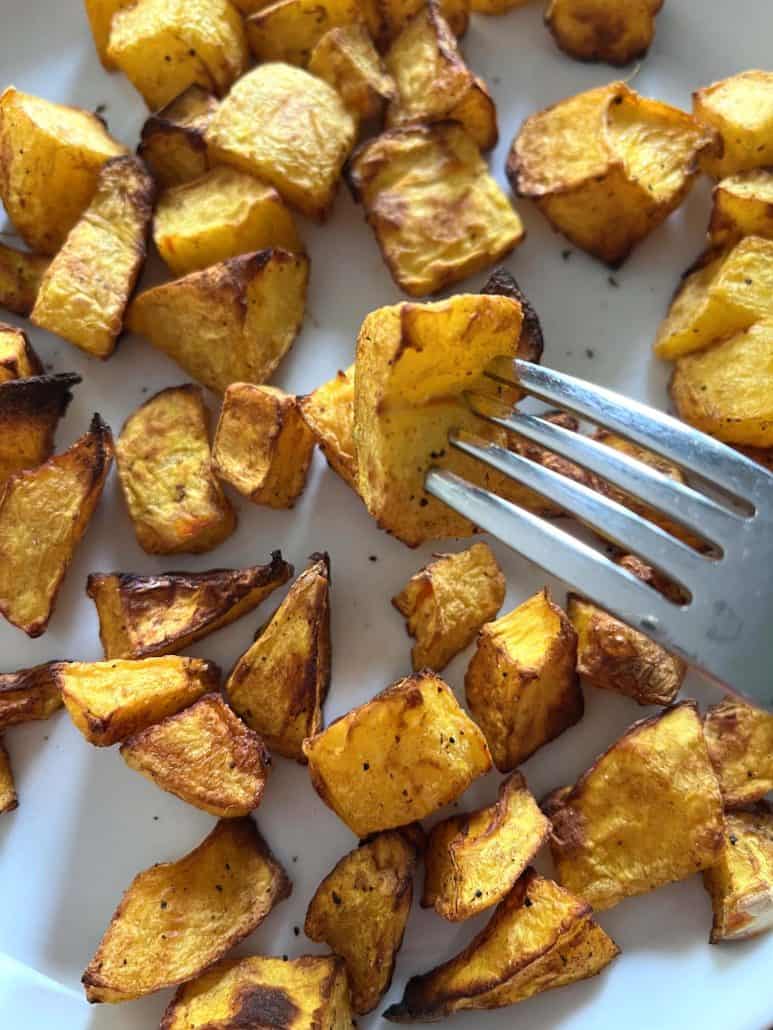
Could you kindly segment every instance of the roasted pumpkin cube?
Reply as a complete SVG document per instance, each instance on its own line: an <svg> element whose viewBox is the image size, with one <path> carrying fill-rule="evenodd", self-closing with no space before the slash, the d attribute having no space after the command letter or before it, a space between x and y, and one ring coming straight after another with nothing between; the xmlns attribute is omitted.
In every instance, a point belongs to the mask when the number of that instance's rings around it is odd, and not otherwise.
<svg viewBox="0 0 773 1030"><path fill-rule="evenodd" d="M704 884L711 897L714 917L710 938L711 943L746 939L773 928L773 811L768 803L760 802L753 810L727 813L721 857L714 866L703 871Z"/></svg>
<svg viewBox="0 0 773 1030"><path fill-rule="evenodd" d="M52 456L57 427L72 399L71 387L79 383L82 378L75 374L55 374L8 380L0 384L0 491L14 473L37 466Z"/></svg>
<svg viewBox="0 0 773 1030"><path fill-rule="evenodd" d="M63 701L56 673L58 662L50 662L11 673L0 674L0 731L10 726L30 721L45 720L62 707Z"/></svg>
<svg viewBox="0 0 773 1030"><path fill-rule="evenodd" d="M103 67L111 72L116 66L109 56L107 51L113 16L120 10L133 5L136 0L85 0L85 8L96 50Z"/></svg>
<svg viewBox="0 0 773 1030"><path fill-rule="evenodd" d="M43 366L38 356L30 344L26 333L22 330L13 326L0 322L0 385L11 380L43 376Z"/></svg>
<svg viewBox="0 0 773 1030"><path fill-rule="evenodd" d="M718 179L746 170L773 165L773 71L748 70L703 88L693 94L693 113L699 122L719 132L723 145L722 151L704 154L701 161L704 171Z"/></svg>
<svg viewBox="0 0 773 1030"><path fill-rule="evenodd" d="M0 814L15 810L18 806L18 799L9 757L6 748L0 738Z"/></svg>
<svg viewBox="0 0 773 1030"><path fill-rule="evenodd" d="M356 0L276 0L249 16L246 22L247 38L253 54L259 62L279 61L303 67L308 66L312 50L326 32L339 26L348 25L358 22L361 16L360 3Z"/></svg>
<svg viewBox="0 0 773 1030"><path fill-rule="evenodd" d="M728 808L736 808L759 800L773 789L773 714L729 697L709 708L704 718L704 733L710 758L719 782L724 804Z"/></svg>
<svg viewBox="0 0 773 1030"><path fill-rule="evenodd" d="M32 311L41 281L50 259L46 257L16 250L0 242L0 306L18 315L28 316ZM42 369L27 374L40 374Z"/></svg>
<svg viewBox="0 0 773 1030"><path fill-rule="evenodd" d="M382 115L385 104L394 97L396 87L393 79L387 72L368 32L359 22L330 29L319 40L312 51L308 66L310 72L328 83L339 93L351 115L357 120L368 121L376 119Z"/></svg>
<svg viewBox="0 0 773 1030"><path fill-rule="evenodd" d="M766 168L737 173L722 180L713 189L713 208L709 228L709 236L712 247L730 247L746 236L755 236L773 240L773 171Z"/></svg>
<svg viewBox="0 0 773 1030"><path fill-rule="evenodd" d="M356 491L356 459L353 435L354 405L354 364L345 371L340 371L330 380L322 384L309 394L299 399L301 413L331 468L350 486Z"/></svg>
<svg viewBox="0 0 773 1030"><path fill-rule="evenodd" d="M150 116L143 124L138 154L148 166L159 186L165 189L203 176L211 168L203 133L219 103L210 92L198 85L191 85L165 107Z"/></svg>
<svg viewBox="0 0 773 1030"><path fill-rule="evenodd" d="M662 8L664 0L627 0L622 5L613 0L550 0L544 18L558 46L569 55L583 61L602 61L614 65L625 65L646 55L655 35L655 17Z"/></svg>

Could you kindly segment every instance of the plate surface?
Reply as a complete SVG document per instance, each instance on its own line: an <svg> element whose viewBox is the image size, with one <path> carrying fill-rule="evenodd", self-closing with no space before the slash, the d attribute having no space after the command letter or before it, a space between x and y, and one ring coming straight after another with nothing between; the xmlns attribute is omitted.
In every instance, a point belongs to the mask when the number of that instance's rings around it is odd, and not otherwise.
<svg viewBox="0 0 773 1030"><path fill-rule="evenodd" d="M62 714L47 723L19 727L6 735L19 790L20 808L0 821L0 1025L7 1030L137 1030L156 1026L171 991L120 1006L87 1006L78 981L123 891L138 870L183 855L206 835L213 821L128 770L115 749L92 749ZM299 569L312 551L329 550L333 577L333 679L325 716L332 720L409 671L409 640L389 599L439 546L410 551L378 530L354 496L316 454L308 488L291 516L239 503L239 530L212 555L167 559L146 556L135 542L113 472L94 521L65 582L49 631L36 642L0 623L0 669L10 670L56 658L100 659L96 614L83 589L89 571L116 569L148 574L175 567L193 570L265 561L276 547ZM457 1028L523 1026L642 1030L697 1026L705 1030L760 1030L773 1024L773 936L726 947L709 947L710 904L698 877L624 903L599 918L624 953L600 978L538 997L514 1009L455 1018ZM528 202L516 201L530 235L507 263L541 314L546 340L545 364L581 375L664 408L668 370L650 357L653 333L679 275L701 249L710 206L709 183L700 181L681 210L647 240L616 275L557 238ZM332 220L325 227L301 226L312 257L312 284L305 327L275 381L291 391L306 392L351 361L357 328L368 310L399 299L360 212L342 188ZM112 132L133 146L146 112L126 80L103 72L93 50L80 0L4 0L0 33L0 83L104 112ZM749 67L766 67L773 35L773 5L755 0L668 0L658 20L656 43L633 80L638 91L689 108L691 89ZM579 64L558 53L541 21L541 4L535 3L501 18L474 17L463 47L471 67L488 80L498 106L502 139L491 163L500 182L510 139L526 115L571 94L618 77L609 67ZM294 881L294 893L239 950L291 956L324 950L296 934L315 886L355 841L311 789L305 769L278 758L257 821ZM94 362L52 335L35 330L30 335L43 360L55 371L75 370L85 376L56 441L61 448L85 430L92 411L99 410L117 433L129 412L156 390L185 381L180 369L139 339L125 338L109 363ZM588 689L584 720L526 763L523 770L535 795L573 780L628 724L649 713L624 698ZM405 979L455 954L486 920L453 926L414 906L388 1002L399 999ZM277 598L257 612L189 649L228 668L245 649ZM544 584L545 576L498 544L493 546L509 580L505 612ZM478 781L462 800L467 809L493 800L498 777ZM718 699L717 691L693 677L684 690L704 706ZM445 674L460 689L469 653L456 658ZM159 264L149 263L145 281L160 277ZM386 1026L378 1015L359 1022L364 1027ZM560 603L566 590L551 583Z"/></svg>

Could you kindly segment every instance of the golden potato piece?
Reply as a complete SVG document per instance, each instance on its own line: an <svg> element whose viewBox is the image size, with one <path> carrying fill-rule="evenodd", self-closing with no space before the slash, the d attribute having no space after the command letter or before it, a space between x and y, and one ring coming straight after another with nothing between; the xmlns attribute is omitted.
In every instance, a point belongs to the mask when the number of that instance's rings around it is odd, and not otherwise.
<svg viewBox="0 0 773 1030"><path fill-rule="evenodd" d="M212 466L216 475L255 503L281 509L291 508L304 489L315 442L314 437L301 415L298 398L276 388L235 382L226 390L213 445Z"/></svg>
<svg viewBox="0 0 773 1030"><path fill-rule="evenodd" d="M243 77L233 88L210 120L205 137L212 158L241 170L273 185L287 202L310 218L323 222L331 210L342 167L355 141L357 125L334 88L302 69L278 62L259 66ZM307 144L299 147L298 140Z"/></svg>
<svg viewBox="0 0 773 1030"><path fill-rule="evenodd" d="M164 389L142 405L127 419L116 444L117 467L126 504L140 546L149 554L196 553L212 550L236 529L236 515L211 470L207 412L201 389L192 384Z"/></svg>
<svg viewBox="0 0 773 1030"><path fill-rule="evenodd" d="M113 441L109 428L95 415L89 432L76 441L69 449L34 468L17 473L8 481L0 502L0 611L6 619L32 637L41 635L48 625L62 581L99 500L113 457Z"/></svg>
<svg viewBox="0 0 773 1030"><path fill-rule="evenodd" d="M330 640L329 561L326 555L312 555L312 563L298 578L279 607L251 646L237 662L225 685L225 692L234 709L252 729L261 735L270 749L288 758L304 762L303 741L320 731L322 724L322 707L330 684Z"/></svg>
<svg viewBox="0 0 773 1030"><path fill-rule="evenodd" d="M579 247L613 266L621 264L635 246L683 202L698 172L698 156L718 146L716 134L676 108L638 95L622 82L614 82L567 99L528 118L513 142L506 170L516 194L531 197L553 226Z"/></svg>
<svg viewBox="0 0 773 1030"><path fill-rule="evenodd" d="M18 315L28 316L33 309L40 283L49 263L49 258L13 249L0 242L0 306ZM27 374L40 374L40 371Z"/></svg>
<svg viewBox="0 0 773 1030"><path fill-rule="evenodd" d="M500 904L485 927L462 952L442 965L408 981L402 1001L387 1010L384 1017L393 1022L434 1021L458 1011L476 1009L493 1009L515 1004L543 991L559 987L597 974L619 954L619 948L592 919L590 905L529 869Z"/></svg>
<svg viewBox="0 0 773 1030"><path fill-rule="evenodd" d="M304 742L304 752L308 760L312 783L322 799L359 837L419 820L461 795L471 782L491 768L491 758L482 733L459 705L449 687L439 677L425 671L399 681Z"/></svg>
<svg viewBox="0 0 773 1030"><path fill-rule="evenodd" d="M123 1002L187 981L204 970L250 933L264 920L274 906L290 894L292 885L250 818L222 820L198 847L179 860L155 865L137 875L126 891L82 979L89 1002Z"/></svg>
<svg viewBox="0 0 773 1030"><path fill-rule="evenodd" d="M0 491L15 473L38 466L52 456L58 423L65 413L72 399L71 387L79 383L82 378L75 374L55 374L8 380L0 384Z"/></svg>
<svg viewBox="0 0 773 1030"><path fill-rule="evenodd" d="M31 316L33 324L57 334L88 353L103 358L110 357L123 326L124 313L145 259L147 235L153 206L154 185L143 164L136 158L122 157L109 160L100 171L92 200L43 275Z"/></svg>
<svg viewBox="0 0 773 1030"><path fill-rule="evenodd" d="M0 322L0 385L11 380L42 376L44 372L43 366L37 354L32 347L25 332L19 328ZM3 256L0 255L0 264Z"/></svg>
<svg viewBox="0 0 773 1030"><path fill-rule="evenodd" d="M351 992L352 1011L356 1014L364 1014L373 1010L391 984L396 955L400 948L413 897L413 877L418 857L417 847L398 830L381 833L344 856L320 884L311 900L306 914L304 932L312 940L326 944L345 961Z"/></svg>
<svg viewBox="0 0 773 1030"><path fill-rule="evenodd" d="M349 174L355 196L361 203L395 283L411 296L425 296L477 272L508 254L525 237L522 222L488 169L473 138L457 123L446 122L433 125L418 125L395 128L363 144L352 158Z"/></svg>
<svg viewBox="0 0 773 1030"><path fill-rule="evenodd" d="M320 447L329 465L352 489L357 490L356 456L353 435L354 409L354 374L355 366L351 365L347 370L338 372L333 378L299 400L301 414Z"/></svg>
<svg viewBox="0 0 773 1030"><path fill-rule="evenodd" d="M246 22L246 28L249 45L258 62L278 61L303 67L307 67L313 49L325 33L339 26L349 25L359 21L361 14L359 0L276 0L249 16Z"/></svg>
<svg viewBox="0 0 773 1030"><path fill-rule="evenodd" d="M56 253L92 198L100 169L108 159L126 154L126 148L113 140L98 117L81 109L57 104L9 87L0 96L0 198L12 223L32 251L48 255Z"/></svg>
<svg viewBox="0 0 773 1030"><path fill-rule="evenodd" d="M693 94L693 110L695 118L702 124L718 131L724 145L720 152L704 154L701 161L704 171L718 179L743 171L773 165L773 71L748 70L703 88Z"/></svg>
<svg viewBox="0 0 773 1030"><path fill-rule="evenodd" d="M122 743L119 751L129 767L145 776L163 790L221 819L245 816L258 807L265 789L270 757L261 739L238 718L217 693L204 696L187 708L143 729Z"/></svg>
<svg viewBox="0 0 773 1030"><path fill-rule="evenodd" d="M143 125L138 154L146 163L160 187L165 189L203 176L211 168L204 137L205 129L218 105L217 99L205 89L193 84L161 110L151 115Z"/></svg>
<svg viewBox="0 0 773 1030"><path fill-rule="evenodd" d="M222 97L248 67L247 45L241 17L228 0L139 0L134 4L116 13L112 20L107 53L108 60L120 69L143 97L148 107L154 111L164 107L190 86L197 85Z"/></svg>
<svg viewBox="0 0 773 1030"><path fill-rule="evenodd" d="M0 815L18 808L18 800L11 766L9 756L0 738Z"/></svg>
<svg viewBox="0 0 773 1030"><path fill-rule="evenodd" d="M632 725L556 803L550 812L553 828L550 841L558 882L584 898L598 911L610 907L629 897L687 877L716 863L721 853L723 821L720 791L709 758L695 702L685 701Z"/></svg>
<svg viewBox="0 0 773 1030"><path fill-rule="evenodd" d="M364 16L369 29L380 48L386 49L408 22L412 18L424 7L426 0L366 0L363 4ZM439 10L457 37L463 36L467 30L471 5L470 0L439 0Z"/></svg>
<svg viewBox="0 0 773 1030"><path fill-rule="evenodd" d="M773 811L768 803L760 802L753 810L726 814L723 844L720 858L716 865L703 871L704 884L711 897L714 916L710 939L710 943L746 939L773 928Z"/></svg>
<svg viewBox="0 0 773 1030"><path fill-rule="evenodd" d="M49 662L44 664L10 673L0 674L0 732L10 726L27 722L47 719L62 706L63 702L56 674L58 663Z"/></svg>
<svg viewBox="0 0 773 1030"><path fill-rule="evenodd" d="M331 29L322 36L312 51L308 66L310 72L328 83L339 93L351 115L358 120L368 121L376 119L382 115L385 103L393 99L396 87L392 77L388 74L367 30L359 22Z"/></svg>
<svg viewBox="0 0 773 1030"><path fill-rule="evenodd" d="M196 641L229 624L255 608L292 575L292 566L282 560L281 552L275 551L269 564L238 569L219 569L198 573L167 573L146 577L121 573L93 574L88 577L86 590L96 605L100 623L100 636L106 658L140 658L177 653Z"/></svg>
<svg viewBox="0 0 773 1030"><path fill-rule="evenodd" d="M442 554L414 575L403 590L391 602L405 618L408 633L417 640L412 650L412 663L415 671L428 667L439 673L454 656L470 644L484 624L496 616L504 600L506 588L505 579L488 544L476 543L466 550L455 554Z"/></svg>
<svg viewBox="0 0 773 1030"><path fill-rule="evenodd" d="M710 758L719 782L724 804L728 808L736 808L759 800L773 789L773 714L751 706L731 697L709 708L704 718L704 733Z"/></svg>
<svg viewBox="0 0 773 1030"><path fill-rule="evenodd" d="M343 960L332 956L304 956L290 960L259 956L224 961L180 988L167 1008L161 1023L161 1030L211 1030L215 1027L236 1028L240 1026L279 1027L283 1030L350 1030L352 1025L347 978Z"/></svg>
<svg viewBox="0 0 773 1030"><path fill-rule="evenodd" d="M137 0L85 0L85 8L97 52L102 65L107 70L114 70L116 66L109 56L107 51L113 16L119 11L134 4Z"/></svg>
<svg viewBox="0 0 773 1030"><path fill-rule="evenodd" d="M746 236L755 236L773 240L773 171L766 168L746 171L725 178L713 188L713 206L709 229L710 244L714 247L730 247Z"/></svg>
<svg viewBox="0 0 773 1030"><path fill-rule="evenodd" d="M520 773L514 772L500 784L496 804L474 812L451 817L435 825L430 835L425 855L425 875L422 907L433 907L438 914L451 921L465 920L502 901L514 886L549 835L550 824L537 805Z"/></svg>
<svg viewBox="0 0 773 1030"><path fill-rule="evenodd" d="M663 0L625 0L624 4L613 0L550 0L545 16L545 20L558 46L569 55L583 61L603 61L612 65L625 65L646 55L655 35L655 17L663 7Z"/></svg>
<svg viewBox="0 0 773 1030"><path fill-rule="evenodd" d="M224 392L232 382L262 383L271 376L291 346L303 323L310 262L306 256L277 249L270 249L236 257L178 280L146 290L136 297L129 309L127 324L130 330L146 337L156 348L169 355L190 375L216 392Z"/></svg>
<svg viewBox="0 0 773 1030"><path fill-rule="evenodd" d="M483 730L497 768L503 772L512 770L542 746L558 736L581 719L584 710L583 699L576 673L577 638L569 620L544 589L506 615L484 626L479 634L477 648L465 676L466 697L471 713Z"/></svg>

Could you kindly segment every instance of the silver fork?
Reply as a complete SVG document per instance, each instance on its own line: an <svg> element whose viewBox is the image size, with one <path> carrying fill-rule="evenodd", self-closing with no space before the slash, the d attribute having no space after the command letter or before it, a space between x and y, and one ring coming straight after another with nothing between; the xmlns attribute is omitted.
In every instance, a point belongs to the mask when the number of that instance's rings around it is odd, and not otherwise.
<svg viewBox="0 0 773 1030"><path fill-rule="evenodd" d="M537 416L515 411L501 418L475 408L476 414L551 450L605 478L713 544L711 553L700 553L641 516L592 489L499 446L451 436L452 446L533 489L618 545L643 558L687 591L683 604L667 599L595 548L556 525L444 470L431 469L426 478L426 491L613 614L687 660L711 678L760 706L773 711L773 476L756 463L719 442L656 410L580 379L517 359L514 363L514 378L528 394L576 413L659 454L742 503L744 510L675 481L637 460Z"/></svg>

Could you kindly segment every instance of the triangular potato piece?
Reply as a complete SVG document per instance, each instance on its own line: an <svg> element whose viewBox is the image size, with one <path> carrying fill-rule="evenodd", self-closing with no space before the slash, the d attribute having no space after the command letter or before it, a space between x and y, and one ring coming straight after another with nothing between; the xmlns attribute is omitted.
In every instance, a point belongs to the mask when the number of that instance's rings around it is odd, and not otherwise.
<svg viewBox="0 0 773 1030"><path fill-rule="evenodd" d="M0 730L13 725L35 720L45 720L63 705L60 686L57 677L58 662L51 662L11 673L0 674Z"/></svg>
<svg viewBox="0 0 773 1030"><path fill-rule="evenodd" d="M77 374L57 374L10 380L0 384L0 490L12 474L40 465L53 454L56 429L72 398L70 388L82 380Z"/></svg>
<svg viewBox="0 0 773 1030"><path fill-rule="evenodd" d="M748 938L773 928L773 809L766 802L759 802L752 810L727 813L720 860L711 868L703 871L704 884L711 896L714 918L710 939L711 943Z"/></svg>

